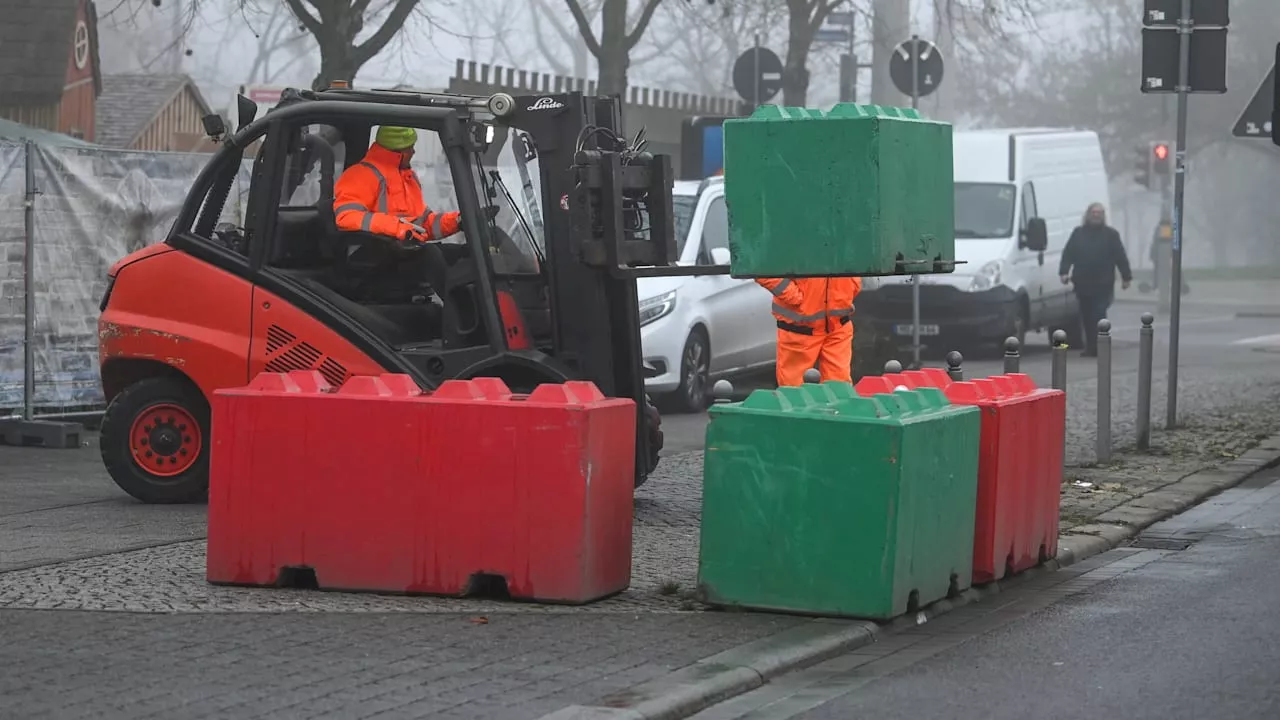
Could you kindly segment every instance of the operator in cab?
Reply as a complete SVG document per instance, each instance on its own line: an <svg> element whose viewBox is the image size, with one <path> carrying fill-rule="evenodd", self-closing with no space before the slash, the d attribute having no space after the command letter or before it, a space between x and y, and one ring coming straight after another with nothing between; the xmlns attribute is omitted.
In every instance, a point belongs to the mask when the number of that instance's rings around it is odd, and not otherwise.
<svg viewBox="0 0 1280 720"><path fill-rule="evenodd" d="M334 208L336 224L340 230L368 232L401 241L415 241L419 243L442 239L458 232L460 228L460 215L457 211L440 213L431 211L424 201L420 183L410 164L417 138L416 130L405 127L381 126L362 161L349 167L341 175L334 186Z"/></svg>
<svg viewBox="0 0 1280 720"><path fill-rule="evenodd" d="M823 382L832 380L850 382L854 332L852 321L855 299L863 286L859 277L831 278L761 278L756 281L774 295L772 310L777 326L776 373L778 387L802 385L805 371L816 366Z"/></svg>

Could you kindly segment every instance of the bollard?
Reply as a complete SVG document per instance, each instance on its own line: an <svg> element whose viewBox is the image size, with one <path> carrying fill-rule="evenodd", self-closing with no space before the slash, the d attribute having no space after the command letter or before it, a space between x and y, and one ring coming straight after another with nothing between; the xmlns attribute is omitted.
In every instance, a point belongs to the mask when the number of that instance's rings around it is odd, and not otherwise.
<svg viewBox="0 0 1280 720"><path fill-rule="evenodd" d="M1012 336L1007 338L1004 344L1005 345L1003 373L1007 374L1020 373L1020 343L1017 338Z"/></svg>
<svg viewBox="0 0 1280 720"><path fill-rule="evenodd" d="M726 404L731 402L734 391L733 385L727 380L722 379L715 382L712 389L712 393L714 400L714 404Z"/></svg>
<svg viewBox="0 0 1280 720"><path fill-rule="evenodd" d="M821 383L821 373L815 368L811 368L804 371L802 378L804 383L809 384Z"/></svg>
<svg viewBox="0 0 1280 720"><path fill-rule="evenodd" d="M903 371L902 363L895 359L891 359L885 363L883 370L884 374L897 374Z"/></svg>
<svg viewBox="0 0 1280 720"><path fill-rule="evenodd" d="M1138 381L1136 436L1136 444L1139 449L1149 449L1151 435L1150 416L1154 342L1153 313L1145 312L1141 317Z"/></svg>
<svg viewBox="0 0 1280 720"><path fill-rule="evenodd" d="M1111 323L1105 318L1097 323L1097 429L1096 454L1098 463L1110 462L1111 453Z"/></svg>
<svg viewBox="0 0 1280 720"><path fill-rule="evenodd" d="M960 382L964 380L962 365L963 359L962 354L957 351L950 351L945 358L948 368L947 370L948 374L953 381Z"/></svg>
<svg viewBox="0 0 1280 720"><path fill-rule="evenodd" d="M1066 384L1067 336L1066 332L1060 329L1053 332L1051 337L1052 343L1051 370L1051 385L1053 389L1066 391Z"/></svg>

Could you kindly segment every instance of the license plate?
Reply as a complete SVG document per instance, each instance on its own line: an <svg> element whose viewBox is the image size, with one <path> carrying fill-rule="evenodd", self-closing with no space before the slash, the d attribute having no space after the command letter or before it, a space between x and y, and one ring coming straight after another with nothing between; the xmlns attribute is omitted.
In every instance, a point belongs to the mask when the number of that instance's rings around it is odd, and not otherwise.
<svg viewBox="0 0 1280 720"><path fill-rule="evenodd" d="M940 331L938 325L928 325L922 324L920 327L920 336L934 336L938 335ZM895 325L894 331L897 335L906 336L912 336L913 326L910 324Z"/></svg>

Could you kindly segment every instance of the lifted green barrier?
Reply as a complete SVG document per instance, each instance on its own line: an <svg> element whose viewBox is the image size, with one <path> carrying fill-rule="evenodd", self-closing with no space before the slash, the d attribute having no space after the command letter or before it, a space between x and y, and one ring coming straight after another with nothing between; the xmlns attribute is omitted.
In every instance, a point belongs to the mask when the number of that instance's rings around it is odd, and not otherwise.
<svg viewBox="0 0 1280 720"><path fill-rule="evenodd" d="M837 104L831 111L765 106L747 118L729 119L723 123L725 196L730 215L731 274L736 277L850 275L867 276L954 271L954 207L952 130L950 124L922 119L915 110L847 104Z"/></svg>
<svg viewBox="0 0 1280 720"><path fill-rule="evenodd" d="M740 404L713 405L706 438L698 583L701 599L712 605L887 620L970 587L978 470L980 419L978 408L952 405L936 387L860 398L848 383L829 383L756 391Z"/></svg>

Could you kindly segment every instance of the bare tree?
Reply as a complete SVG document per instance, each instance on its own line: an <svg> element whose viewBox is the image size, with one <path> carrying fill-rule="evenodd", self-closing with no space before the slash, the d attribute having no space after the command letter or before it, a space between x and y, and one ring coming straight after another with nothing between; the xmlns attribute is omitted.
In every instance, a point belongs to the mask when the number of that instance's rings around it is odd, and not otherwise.
<svg viewBox="0 0 1280 720"><path fill-rule="evenodd" d="M638 17L631 23L629 16L629 0L601 0L600 9L601 29L597 36L582 0L565 0L577 26L578 31L598 65L597 87L600 94L624 94L628 86L628 70L631 64L631 53L643 36L662 0L636 0L639 6Z"/></svg>
<svg viewBox="0 0 1280 720"><path fill-rule="evenodd" d="M313 36L320 50L321 61L319 73L313 82L315 88L327 87L334 80L352 81L358 70L384 49L401 30L419 3L419 0L294 0L285 0L290 10L303 27ZM363 41L359 39L367 23L378 23L376 30Z"/></svg>
<svg viewBox="0 0 1280 720"><path fill-rule="evenodd" d="M527 9L523 0L470 0L460 5L458 15L461 20L463 32L455 34L466 42L470 59L492 65L502 63L517 65L523 64L528 58L529 52L522 38L517 37L525 28L522 10Z"/></svg>
<svg viewBox="0 0 1280 720"><path fill-rule="evenodd" d="M553 0L531 0L530 9L534 41L543 60L558 75L579 78L585 77L590 70L591 53L582 33L578 30L571 14L566 23L550 4ZM601 0L578 0L578 5L588 20L588 25L593 25L600 15ZM570 54L569 63L564 58L565 49Z"/></svg>
<svg viewBox="0 0 1280 720"><path fill-rule="evenodd" d="M646 36L646 46L668 61L659 76L663 84L700 94L721 95L732 91L732 65L741 53L754 43L754 36L760 35L762 44L767 47L778 33L786 30L782 21L785 6L783 0L721 0L715 4L696 2L664 5Z"/></svg>

